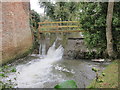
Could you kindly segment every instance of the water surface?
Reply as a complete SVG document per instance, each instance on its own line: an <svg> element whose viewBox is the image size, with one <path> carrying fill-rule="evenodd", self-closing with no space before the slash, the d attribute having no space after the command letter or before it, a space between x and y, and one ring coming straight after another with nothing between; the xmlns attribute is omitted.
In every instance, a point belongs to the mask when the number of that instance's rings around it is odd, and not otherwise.
<svg viewBox="0 0 120 90"><path fill-rule="evenodd" d="M7 80L11 80L17 84L15 87L20 88L52 88L57 84L66 80L74 80L79 88L85 88L95 77L95 73L91 70L93 66L94 67L98 68L101 70L105 69L103 68L109 63L100 63L92 62L88 60L67 60L62 58L64 52L64 48L60 45L57 49L56 46L56 42L53 43L53 44L48 50L47 54L43 53L44 51L45 53L45 48L40 48L40 51L42 51L42 55L38 54L39 55L33 54L35 55L31 55L22 59L16 60L16 62L12 63L11 66L16 68L17 72L13 73L10 73L8 78L2 79L6 82ZM14 79L15 78L17 79Z"/></svg>
<svg viewBox="0 0 120 90"><path fill-rule="evenodd" d="M99 68L99 69L103 70L106 65L108 65L108 63L101 63L93 62L86 60L64 60L66 59L58 60L55 61L53 60L50 61L49 59L45 60L46 59L41 59L37 56L29 56L21 60L15 61L17 62L12 63L12 67L13 65L17 70L17 72L9 75L9 79L12 79L12 81L15 76L16 78L15 83L19 84L15 87L22 88L52 88L57 84L66 80L75 80L79 88L83 88L90 84L90 83L95 77L95 73L90 69L93 67Z"/></svg>

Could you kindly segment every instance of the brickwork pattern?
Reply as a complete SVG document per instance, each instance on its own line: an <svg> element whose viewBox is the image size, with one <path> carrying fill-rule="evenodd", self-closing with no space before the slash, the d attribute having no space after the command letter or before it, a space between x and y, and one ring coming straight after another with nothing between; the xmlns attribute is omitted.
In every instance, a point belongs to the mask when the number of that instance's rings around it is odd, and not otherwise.
<svg viewBox="0 0 120 90"><path fill-rule="evenodd" d="M2 2L2 36L0 36L1 39L2 37L2 63L6 62L14 58L19 55L20 55L24 53L30 48L31 48L32 44L32 36L29 23L29 2Z"/></svg>

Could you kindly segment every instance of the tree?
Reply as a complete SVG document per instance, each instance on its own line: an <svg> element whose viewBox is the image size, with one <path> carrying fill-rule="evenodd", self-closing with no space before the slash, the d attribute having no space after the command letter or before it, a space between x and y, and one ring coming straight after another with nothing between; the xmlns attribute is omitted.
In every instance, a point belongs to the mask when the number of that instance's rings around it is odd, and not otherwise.
<svg viewBox="0 0 120 90"><path fill-rule="evenodd" d="M106 24L107 28L106 26L106 32L107 46L107 52L110 58L111 57L115 57L115 54L113 48L113 42L112 29L112 25L111 27L112 23L113 11L114 6L114 0L112 0L113 2L110 2L111 0L109 0L108 7L107 15Z"/></svg>
<svg viewBox="0 0 120 90"><path fill-rule="evenodd" d="M49 16L52 20L57 21L66 21L71 20L69 21L75 20L77 16L77 12L78 6L76 5L79 5L75 2L54 2L56 3L50 2L39 2L41 7L43 7L45 10L46 15Z"/></svg>
<svg viewBox="0 0 120 90"><path fill-rule="evenodd" d="M89 3L87 2L80 2L79 5L79 9L80 13L79 14L79 19L81 20L79 20L82 25L82 29L84 29L84 31L87 31L83 33L84 35L85 44L89 47L87 48L93 49L93 48L97 50L99 54L100 52L101 54L105 52L107 47L107 43L106 30L106 20L107 16L108 4L107 2L96 2L98 3L94 2ZM114 2L114 11L111 24L112 32L111 30L113 41L112 39L113 45L113 50L118 53L120 53L120 39L119 41L120 35L120 11L119 13L120 9L120 2ZM111 10L111 7L110 8Z"/></svg>
<svg viewBox="0 0 120 90"><path fill-rule="evenodd" d="M80 2L79 6L80 10L79 17L80 20L79 20L82 25L82 27L81 27L85 32L83 34L85 39L83 40L85 40L85 44L87 45L89 49L93 49L93 48L97 50L99 54L100 53L105 51L104 50L106 49L106 43L105 30L106 14L107 13L106 9L107 7L107 3L99 3L101 2L96 3Z"/></svg>

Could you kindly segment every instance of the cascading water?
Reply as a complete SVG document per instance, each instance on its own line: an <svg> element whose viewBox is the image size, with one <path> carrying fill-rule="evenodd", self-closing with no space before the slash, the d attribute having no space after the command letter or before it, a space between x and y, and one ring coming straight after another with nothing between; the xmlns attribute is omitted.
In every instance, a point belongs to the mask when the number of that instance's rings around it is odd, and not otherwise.
<svg viewBox="0 0 120 90"><path fill-rule="evenodd" d="M43 85L46 81L47 83L51 77L48 78L48 74L49 76L51 69L52 71L52 64L57 61L62 59L63 54L64 50L64 49L61 45L56 49L55 50L56 42L54 42L54 43L49 49L45 58L41 59L38 59L40 60L33 62L35 61L30 61L29 63L25 65L21 65L17 66L16 80L18 85L17 87L21 88L25 88L38 87L43 87ZM53 76L52 78L56 77L53 75L52 75ZM42 50L43 52L45 51L43 50ZM20 72L19 74L17 73ZM41 46L40 47L41 49Z"/></svg>
<svg viewBox="0 0 120 90"><path fill-rule="evenodd" d="M54 60L58 60L62 59L63 54L64 50L62 46L61 45L56 49L55 50L56 42L53 43L53 44L48 50L47 54L46 59L49 59L50 58Z"/></svg>
<svg viewBox="0 0 120 90"><path fill-rule="evenodd" d="M45 43L41 43L39 47L39 56L44 57L45 57L46 53L46 44Z"/></svg>

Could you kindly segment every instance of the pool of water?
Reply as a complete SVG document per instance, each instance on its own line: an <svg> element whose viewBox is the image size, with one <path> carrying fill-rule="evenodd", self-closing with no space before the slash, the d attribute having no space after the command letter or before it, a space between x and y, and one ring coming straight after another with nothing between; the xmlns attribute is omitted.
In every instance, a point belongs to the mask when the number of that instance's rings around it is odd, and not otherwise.
<svg viewBox="0 0 120 90"><path fill-rule="evenodd" d="M105 66L109 64L110 63L101 63L93 62L89 60L70 60L62 59L54 60L54 58L50 59L49 58L43 59L39 59L41 58L37 55L32 55L27 57L26 57L22 59L16 60L17 61L11 64L11 68L14 67L17 69L17 72L9 74L9 77L5 79L7 80L10 79L14 81L14 82L18 85L14 87L23 88L52 88L57 84L66 80L74 80L79 88L84 88L88 85L89 85L91 81L95 78L95 74L92 70L91 71L92 67L100 68L98 69L102 70L106 67ZM15 77L16 77L16 80L12 79Z"/></svg>

